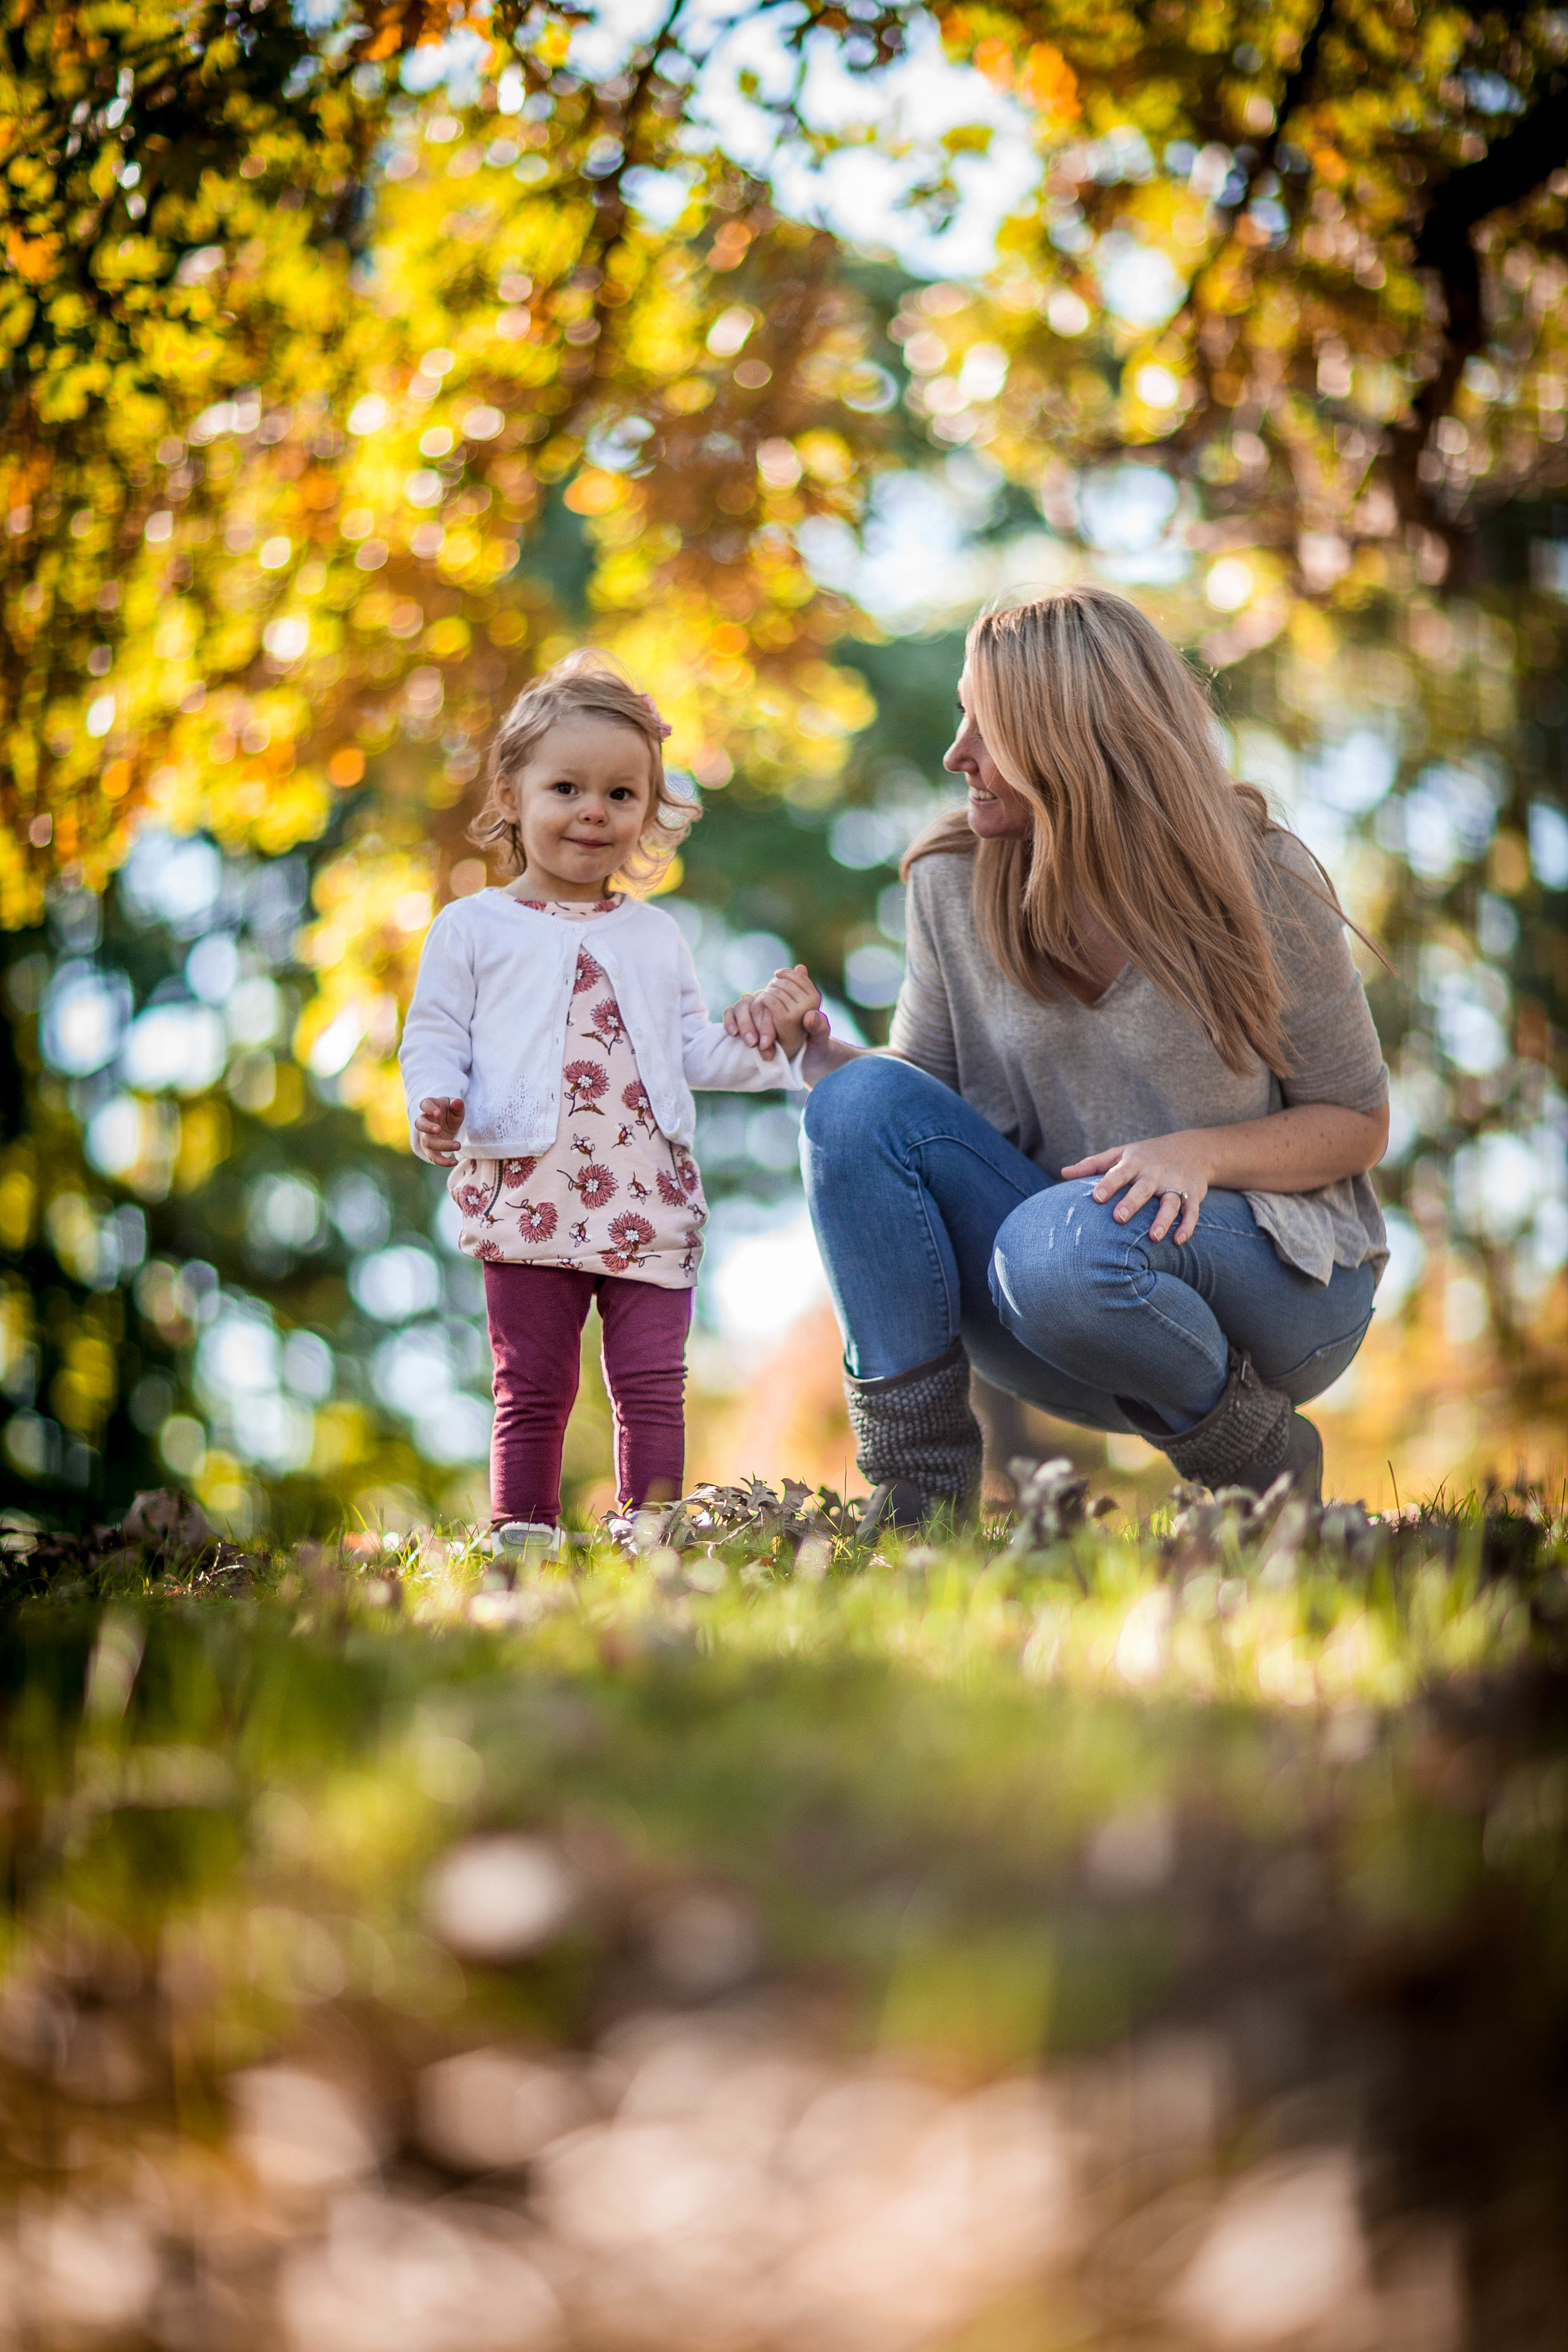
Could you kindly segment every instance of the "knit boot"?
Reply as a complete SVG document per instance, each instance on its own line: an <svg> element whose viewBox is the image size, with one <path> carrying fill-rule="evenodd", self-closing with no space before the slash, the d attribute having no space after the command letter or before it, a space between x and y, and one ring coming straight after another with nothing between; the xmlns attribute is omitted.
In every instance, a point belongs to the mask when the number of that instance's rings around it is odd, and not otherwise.
<svg viewBox="0 0 1568 2352"><path fill-rule="evenodd" d="M949 1506L957 1517L969 1507L980 1486L983 1447L981 1430L970 1406L970 1369L963 1342L956 1340L943 1356L901 1375L869 1380L846 1378L848 1415L856 1441L858 1467L874 1487L858 1528L863 1539L882 1528L916 1526L940 1506Z"/></svg>
<svg viewBox="0 0 1568 2352"><path fill-rule="evenodd" d="M1262 1496L1282 1473L1289 1474L1296 1495L1315 1505L1321 1502L1322 1444L1315 1425L1295 1411L1288 1395L1263 1381L1247 1354L1231 1351L1225 1387L1216 1404L1196 1423L1178 1434L1145 1427L1144 1433L1165 1453L1182 1477L1215 1490L1235 1485Z"/></svg>

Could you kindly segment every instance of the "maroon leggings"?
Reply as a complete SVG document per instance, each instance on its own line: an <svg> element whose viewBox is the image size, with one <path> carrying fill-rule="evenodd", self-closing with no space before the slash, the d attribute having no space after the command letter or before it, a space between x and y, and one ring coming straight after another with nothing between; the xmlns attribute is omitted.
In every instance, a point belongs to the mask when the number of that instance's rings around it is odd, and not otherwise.
<svg viewBox="0 0 1568 2352"><path fill-rule="evenodd" d="M484 1267L489 1328L495 1366L490 1477L492 1521L557 1522L563 1444L579 1382L582 1333L590 1304L597 1300L603 1328L603 1368L614 1413L617 1494L623 1507L638 1507L658 1489L667 1498L680 1494L684 1462L684 1351L694 1294L607 1275L521 1263L488 1262Z"/></svg>

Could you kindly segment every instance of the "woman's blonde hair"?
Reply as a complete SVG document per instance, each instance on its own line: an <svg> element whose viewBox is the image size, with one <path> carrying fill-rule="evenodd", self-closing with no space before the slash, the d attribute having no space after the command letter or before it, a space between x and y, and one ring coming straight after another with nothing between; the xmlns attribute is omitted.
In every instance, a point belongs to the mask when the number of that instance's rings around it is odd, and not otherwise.
<svg viewBox="0 0 1568 2352"><path fill-rule="evenodd" d="M614 658L594 649L582 649L566 656L524 688L500 722L489 750L486 800L467 829L468 837L505 873L520 873L527 863L519 825L497 797L501 789L514 782L547 730L562 719L587 716L609 719L635 730L644 738L648 751L650 788L648 819L637 845L616 879L630 890L646 889L663 875L700 809L695 799L682 794L665 774L661 743L669 731L649 698L640 692Z"/></svg>
<svg viewBox="0 0 1568 2352"><path fill-rule="evenodd" d="M1233 1072L1261 1063L1282 1076L1288 1066L1282 977L1261 901L1270 877L1262 842L1274 828L1263 793L1232 778L1221 761L1209 700L1193 671L1132 603L1103 588L1086 584L976 619L966 640L970 707L994 766L1026 804L1033 824L1029 837L975 839L962 810L946 814L911 846L902 871L923 855L963 849L975 854L973 894L978 932L1005 974L1040 1001L1055 995L1059 974L1080 965L1080 909L1103 925L1163 996L1190 1014Z"/></svg>

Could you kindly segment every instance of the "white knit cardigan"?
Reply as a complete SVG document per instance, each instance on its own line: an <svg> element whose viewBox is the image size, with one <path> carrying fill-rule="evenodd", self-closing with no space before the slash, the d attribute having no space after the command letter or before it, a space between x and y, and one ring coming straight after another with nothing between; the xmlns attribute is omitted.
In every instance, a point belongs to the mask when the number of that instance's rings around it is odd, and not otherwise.
<svg viewBox="0 0 1568 2352"><path fill-rule="evenodd" d="M554 1142L559 1128L567 1014L581 949L602 967L625 1024L658 1128L671 1142L690 1146L695 1132L694 1087L751 1091L803 1085L799 1057L789 1061L781 1045L766 1059L709 1019L688 944L674 918L654 905L626 898L606 914L566 921L521 904L516 884L454 902L438 913L426 939L399 1053L415 1150L419 1149L414 1120L425 1097L464 1097L467 1110L458 1142L481 1158L540 1153Z"/></svg>

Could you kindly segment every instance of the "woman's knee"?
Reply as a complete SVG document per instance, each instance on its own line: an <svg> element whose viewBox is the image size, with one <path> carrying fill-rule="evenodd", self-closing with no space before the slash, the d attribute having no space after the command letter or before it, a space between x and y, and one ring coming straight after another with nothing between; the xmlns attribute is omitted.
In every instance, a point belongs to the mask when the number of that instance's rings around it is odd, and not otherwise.
<svg viewBox="0 0 1568 2352"><path fill-rule="evenodd" d="M809 1148L829 1153L847 1143L861 1150L873 1134L895 1129L940 1083L911 1065L890 1056L868 1054L846 1064L816 1085L808 1097L802 1121Z"/></svg>
<svg viewBox="0 0 1568 2352"><path fill-rule="evenodd" d="M1020 1337L1046 1328L1061 1338L1099 1322L1131 1272L1131 1238L1113 1219L1110 1204L1093 1202L1091 1180L1058 1184L1021 1203L999 1227L993 1251L990 1279L993 1297L1005 1326Z"/></svg>

